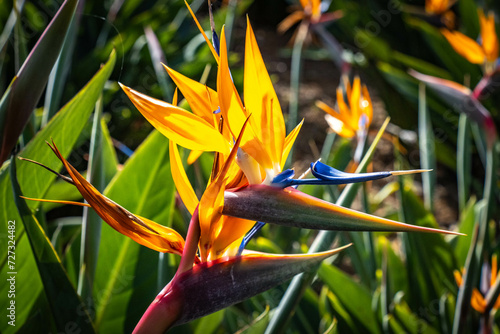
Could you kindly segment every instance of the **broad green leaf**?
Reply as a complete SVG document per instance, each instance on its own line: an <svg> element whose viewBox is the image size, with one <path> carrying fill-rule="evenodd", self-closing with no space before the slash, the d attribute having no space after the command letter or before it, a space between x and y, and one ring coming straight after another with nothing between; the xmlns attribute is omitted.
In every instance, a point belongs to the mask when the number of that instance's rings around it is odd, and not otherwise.
<svg viewBox="0 0 500 334"><path fill-rule="evenodd" d="M380 326L375 315L372 310L371 305L371 292L365 287L355 282L352 277L345 274L340 270L333 266L325 264L322 264L318 272L319 276L324 283L328 286L332 293L336 295L342 305L361 326L366 333L381 333Z"/></svg>
<svg viewBox="0 0 500 334"><path fill-rule="evenodd" d="M266 307L265 311L252 321L252 323L238 331L237 334L259 334L264 333L265 329L266 328L269 321L269 306L266 306Z"/></svg>
<svg viewBox="0 0 500 334"><path fill-rule="evenodd" d="M45 195L45 199L62 199L70 201L78 201L82 199L81 195L78 191L75 186L72 185L61 179L56 179L50 186L48 190ZM44 202L39 206L46 212L64 205L59 203L49 202ZM82 173L85 178L86 172Z"/></svg>
<svg viewBox="0 0 500 334"><path fill-rule="evenodd" d="M111 333L131 332L148 306L159 292L156 288L156 284L158 265L158 253L141 246L113 229L106 224L102 224L99 254L94 285L94 299L96 307L96 327L100 332ZM175 188L171 177L168 150L168 140L155 130L136 151L132 157L126 163L123 170L116 175L105 191L105 195L124 207L131 212L165 225L169 226L173 212Z"/></svg>
<svg viewBox="0 0 500 334"><path fill-rule="evenodd" d="M33 253L42 282L44 292L48 300L53 318L56 324L57 330L63 332L68 330L67 324L71 322L85 333L94 333L91 319L85 307L82 307L82 302L70 280L57 254L42 228L36 219L32 214L24 199L19 197L23 195L17 181L16 168L16 161L11 160L10 169L10 174L16 205L20 214L23 225Z"/></svg>
<svg viewBox="0 0 500 334"><path fill-rule="evenodd" d="M224 318L225 311L224 309L217 312L211 314L200 319L198 323L194 332L194 334L211 334L217 331L218 328L220 324Z"/></svg>
<svg viewBox="0 0 500 334"><path fill-rule="evenodd" d="M76 7L78 0L66 0L62 5L42 35L19 71L6 95L2 100L0 106L0 117L2 128L0 128L0 138L1 142L0 151L0 164L6 160L28 120L42 93L46 84L51 70L58 56L64 40L63 36L65 35Z"/></svg>
<svg viewBox="0 0 500 334"><path fill-rule="evenodd" d="M46 140L54 139L63 156L67 157L71 151L86 123L93 109L99 95L114 66L115 56L113 51L109 60L86 86L69 102L61 110L44 129L40 131L19 155L42 163L56 170L60 169L62 165L54 156L45 143ZM42 290L42 284L36 268L36 264L27 239L24 234L24 229L14 201L7 163L0 170L0 218L0 229L5 232L9 220L16 221L16 255L23 260L17 264L17 282L19 289L16 296L16 301L19 306L16 320L20 327L30 315L31 307ZM28 162L18 163L17 173L20 187L25 196L42 199L56 176ZM6 252L0 254L1 274L4 278L8 270L6 264ZM0 331L4 333L12 333L16 329L3 322L0 325ZM1 284L0 291L3 295L7 295L7 285ZM27 204L32 210L39 206L39 202L31 202ZM1 235L1 244L7 244L6 235Z"/></svg>

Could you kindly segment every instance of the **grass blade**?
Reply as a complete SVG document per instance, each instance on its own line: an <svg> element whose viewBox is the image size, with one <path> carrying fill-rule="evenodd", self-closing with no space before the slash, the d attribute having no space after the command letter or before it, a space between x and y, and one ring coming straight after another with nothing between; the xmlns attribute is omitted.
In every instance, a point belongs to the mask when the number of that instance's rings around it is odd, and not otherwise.
<svg viewBox="0 0 500 334"><path fill-rule="evenodd" d="M117 171L117 166L118 162L113 147L106 125L102 117L102 94L97 102L94 114L87 171L87 180L94 185L98 191L102 192ZM78 292L89 308L93 309L92 296L93 284L97 262L99 248L101 229L101 219L94 210L84 207L83 212L80 255L80 267L78 283Z"/></svg>
<svg viewBox="0 0 500 334"><path fill-rule="evenodd" d="M84 1L80 1L76 10L72 18L59 55L55 64L49 76L45 95L44 114L43 112L41 127L45 126L59 108L66 81L67 76L71 67L71 60L75 46L76 39L80 20L82 13Z"/></svg>
<svg viewBox="0 0 500 334"><path fill-rule="evenodd" d="M157 37L153 31L150 26L149 26L144 29L148 47L150 53L152 64L161 88L163 94L163 98L167 101L171 101L173 94L172 83L162 65L162 63L168 66L164 52L162 50L161 45Z"/></svg>
<svg viewBox="0 0 500 334"><path fill-rule="evenodd" d="M434 136L429 111L427 106L425 90L425 86L422 82L419 86L419 109L418 126L419 136L420 162L420 168L430 170L436 170L436 163L434 141ZM433 198L436 181L436 176L435 172L422 173L422 175L424 202L427 210L432 211L433 207Z"/></svg>
<svg viewBox="0 0 500 334"><path fill-rule="evenodd" d="M290 133L298 123L299 94L300 80L302 64L302 54L304 45L308 32L309 24L305 22L302 22L299 27L295 39L292 53L291 62L290 85L290 93L289 108L287 126L287 132ZM286 165L290 165L293 157L293 147L292 150L289 154Z"/></svg>
<svg viewBox="0 0 500 334"><path fill-rule="evenodd" d="M465 114L461 114L459 120L459 125L457 143L457 178L458 188L459 208L459 212L463 212L466 206L469 196L469 190L471 182L471 164L472 158L471 154L470 129L470 122L468 118Z"/></svg>

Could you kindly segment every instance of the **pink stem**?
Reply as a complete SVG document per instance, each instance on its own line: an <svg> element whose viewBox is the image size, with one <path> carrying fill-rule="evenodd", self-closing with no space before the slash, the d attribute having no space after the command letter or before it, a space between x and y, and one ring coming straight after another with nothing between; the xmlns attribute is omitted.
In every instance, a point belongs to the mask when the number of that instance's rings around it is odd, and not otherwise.
<svg viewBox="0 0 500 334"><path fill-rule="evenodd" d="M192 269L196 254L201 231L199 222L198 207L196 207L190 222L185 245L179 266L175 276L162 290L148 308L133 331L133 334L159 334L163 333L175 324L180 315L183 301L181 294L173 288L177 277L184 272Z"/></svg>
<svg viewBox="0 0 500 334"><path fill-rule="evenodd" d="M198 211L198 205L193 213L189 226L185 245L182 256L180 264L176 273L176 277L180 274L188 270L192 269L198 247L200 236L201 231L200 227Z"/></svg>

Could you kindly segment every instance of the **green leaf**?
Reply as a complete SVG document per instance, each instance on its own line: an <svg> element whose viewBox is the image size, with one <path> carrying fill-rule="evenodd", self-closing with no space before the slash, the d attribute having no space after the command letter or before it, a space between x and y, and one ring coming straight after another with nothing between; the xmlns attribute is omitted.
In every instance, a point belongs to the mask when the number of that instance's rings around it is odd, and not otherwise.
<svg viewBox="0 0 500 334"><path fill-rule="evenodd" d="M47 82L51 69L56 61L62 46L64 40L63 36L65 35L76 7L78 0L66 0L62 5L42 35L19 71L9 90L6 93L0 104L0 119L4 120L0 125L4 125L0 130L0 138L1 142L0 151L0 164L6 160L28 120L42 93Z"/></svg>
<svg viewBox="0 0 500 334"><path fill-rule="evenodd" d="M200 319L198 323L194 332L194 334L211 334L215 332L224 318L225 311L224 309L217 312L211 314Z"/></svg>
<svg viewBox="0 0 500 334"><path fill-rule="evenodd" d="M25 0L17 0L15 3L16 8L12 8L11 12L3 28L2 32L0 36L0 53L2 53L7 44L7 43L16 23L20 13L21 13L24 7Z"/></svg>
<svg viewBox="0 0 500 334"><path fill-rule="evenodd" d="M434 51L436 55L443 65L445 65L455 80L460 82L463 78L464 73L467 73L471 75L471 79L475 81L481 77L481 73L478 66L470 63L464 58L457 54L441 33L434 27L428 23L421 20L409 17L407 21L409 25L418 29L423 33L423 37L427 41L430 50Z"/></svg>
<svg viewBox="0 0 500 334"><path fill-rule="evenodd" d="M476 219L475 210L476 198L472 197L467 204L465 208L461 211L460 215L459 224L459 232L466 234L465 236L452 240L452 244L457 261L460 268L464 267L467 256L471 243Z"/></svg>
<svg viewBox="0 0 500 334"><path fill-rule="evenodd" d="M452 333L454 334L470 332L472 328L470 320L470 313L471 307L470 302L472 294L473 288L478 287L482 269L484 246L488 228L486 219L488 206L486 201L483 199L476 203L475 208L477 217L475 221L474 232L465 263L464 270L464 274L462 277L462 284L459 288L457 296L456 305Z"/></svg>
<svg viewBox="0 0 500 334"><path fill-rule="evenodd" d="M101 241L94 285L94 297L96 308L96 327L101 332L131 332L148 306L157 294L156 285L158 266L158 253L140 245L111 228L107 224L103 224L101 231ZM126 163L123 170L116 175L105 191L105 195L134 213L168 226L170 223L173 211L175 188L171 177L168 148L168 140L156 131L151 134Z"/></svg>
<svg viewBox="0 0 500 334"><path fill-rule="evenodd" d="M453 270L458 268L457 264L450 246L444 239L442 235L433 234L431 235L425 235L414 233L403 233L404 248L407 262L406 266L408 274L410 291L409 302L413 307L431 307L434 300L439 300L443 289L451 290L455 290L455 282L453 276ZM401 186L401 206L403 214L402 221L421 226L436 227L437 224L433 216L424 207L420 199L407 187Z"/></svg>
<svg viewBox="0 0 500 334"><path fill-rule="evenodd" d="M57 180L53 182L48 190L45 194L45 199L62 199L70 201L78 201L83 198L74 185L70 184L65 181L61 179L57 179ZM53 209L63 206L64 204L49 202L42 202L41 207L45 213ZM85 178L86 172L81 173Z"/></svg>
<svg viewBox="0 0 500 334"><path fill-rule="evenodd" d="M66 85L66 79L72 64L72 57L77 38L79 24L83 11L83 6L84 2L82 1L72 18L69 26L59 55L49 76L45 96L44 111L42 119L42 128L50 120L59 108L63 92Z"/></svg>
<svg viewBox="0 0 500 334"><path fill-rule="evenodd" d="M405 54L400 53L396 51L392 51L392 57L399 62L404 65L415 70L426 74L443 78L451 80L451 75L446 71L430 63L428 63L420 59L409 56Z"/></svg>
<svg viewBox="0 0 500 334"><path fill-rule="evenodd" d="M336 295L343 307L350 313L352 317L356 319L358 324L362 326L364 332L375 333L381 333L380 326L375 315L372 310L371 305L371 292L363 286L357 283L350 277L332 265L322 264L318 272L320 278L328 286L332 293Z"/></svg>
<svg viewBox="0 0 500 334"><path fill-rule="evenodd" d="M418 120L419 145L420 157L420 167L423 169L433 170L430 172L422 174L422 178L424 198L425 207L431 212L433 208L433 198L436 181L436 163L434 139L434 134L426 99L425 89L425 85L421 83L419 87L419 115Z"/></svg>
<svg viewBox="0 0 500 334"><path fill-rule="evenodd" d="M381 257L384 251L387 252L387 267L388 277L387 281L388 289L391 293L399 292L408 293L408 279L407 274L405 269L405 265L399 256L397 255L390 242L385 236L379 236L377 244L378 257Z"/></svg>
<svg viewBox="0 0 500 334"><path fill-rule="evenodd" d="M399 301L394 303L394 307L393 310L394 316L404 328L403 332L414 334L426 333L427 334L435 334L439 333L436 329L423 319L419 318L416 314L412 312L408 305L403 299Z"/></svg>
<svg viewBox="0 0 500 334"><path fill-rule="evenodd" d="M474 0L459 0L457 6L458 4L458 9L460 16L460 21L461 25L465 28L463 32L469 36L472 36L473 39L480 34L480 26L479 19L477 13L477 7Z"/></svg>
<svg viewBox="0 0 500 334"><path fill-rule="evenodd" d="M266 328L269 321L269 307L267 304L265 311L252 321L252 323L238 331L238 332L234 334L259 334L264 333L265 329Z"/></svg>
<svg viewBox="0 0 500 334"><path fill-rule="evenodd" d="M460 114L457 144L457 180L458 186L459 208L461 213L465 208L466 203L469 196L469 190L471 179L471 164L472 160L471 147L471 131L469 118L464 114Z"/></svg>
<svg viewBox="0 0 500 334"><path fill-rule="evenodd" d="M102 117L102 94L96 104L96 109L94 116L90 145L89 160L88 159L87 179L98 191L102 192L117 172L117 159L107 127ZM101 226L101 219L97 213L93 210L85 207L83 211L82 234L80 266L80 270L78 284L78 291L82 298L90 304L92 300L92 288L94 279L98 256Z"/></svg>
<svg viewBox="0 0 500 334"><path fill-rule="evenodd" d="M112 52L109 60L94 77L51 121L20 153L20 156L40 162L56 170L60 169L62 165L47 147L45 141L52 138L56 141L63 156L68 156L82 131L94 107L96 101L114 66L116 53ZM17 221L16 240L16 255L23 260L17 266L17 283L19 288L16 295L16 301L19 306L15 321L21 326L30 315L31 307L42 290L42 284L36 268L35 260L21 224L21 218L18 213L14 200L7 162L0 170L0 218L0 230L7 230L7 224L9 220ZM42 199L56 176L37 167L27 162L18 164L17 173L20 186L25 196ZM4 278L7 272L6 259L6 252L0 254L1 274ZM12 333L16 329L2 321L0 328L1 333ZM0 291L3 295L7 295L7 285L1 284ZM33 210L38 207L39 202L31 202L27 205Z"/></svg>
<svg viewBox="0 0 500 334"><path fill-rule="evenodd" d="M94 333L94 331L90 317L75 289L72 285L57 254L42 228L34 216L33 216L24 199L19 197L23 195L17 181L16 166L15 157L13 157L10 166L10 174L16 205L21 216L22 221L42 280L44 291L50 305L53 318L56 324L57 330L63 332L68 330L68 324L71 324L72 328L78 328L86 333Z"/></svg>

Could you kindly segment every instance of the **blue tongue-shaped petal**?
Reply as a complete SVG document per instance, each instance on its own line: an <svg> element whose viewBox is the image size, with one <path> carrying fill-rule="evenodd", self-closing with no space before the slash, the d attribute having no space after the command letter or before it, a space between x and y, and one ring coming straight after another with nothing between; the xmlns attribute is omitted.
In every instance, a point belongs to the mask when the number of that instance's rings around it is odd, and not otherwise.
<svg viewBox="0 0 500 334"><path fill-rule="evenodd" d="M290 185L292 185L288 183L292 181L295 174L295 171L291 169L288 169L275 176L271 183L273 186L277 186L282 187L280 186L286 187Z"/></svg>
<svg viewBox="0 0 500 334"><path fill-rule="evenodd" d="M318 179L326 182L320 184L343 184L361 182L369 181L384 178L393 175L391 172L386 171L382 172L362 173L348 173L341 171L317 161L317 162L311 164L311 171L314 176Z"/></svg>
<svg viewBox="0 0 500 334"><path fill-rule="evenodd" d="M289 169L281 173L274 178L271 185L282 188L307 184L311 185L324 185L331 184L335 185L369 181L384 178L392 175L413 173L422 171L414 171L392 172L387 171L383 172L363 173L346 173L324 164L318 161L311 163L311 172L315 178L305 179L293 179L294 175L294 171Z"/></svg>

